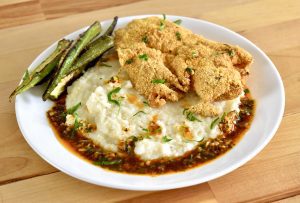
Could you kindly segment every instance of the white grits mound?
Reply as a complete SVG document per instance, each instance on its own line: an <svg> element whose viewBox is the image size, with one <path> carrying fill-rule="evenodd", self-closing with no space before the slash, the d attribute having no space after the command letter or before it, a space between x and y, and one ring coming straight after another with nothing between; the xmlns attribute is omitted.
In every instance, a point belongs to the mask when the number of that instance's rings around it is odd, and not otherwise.
<svg viewBox="0 0 300 203"><path fill-rule="evenodd" d="M180 156L194 148L198 143L197 141L209 138L214 138L221 133L217 125L211 130L210 125L215 118L204 118L197 116L202 122L193 121L189 121L183 113L183 105L188 104L190 105L196 103L198 98L194 95L187 96L179 102L173 103L169 102L161 108L151 108L144 104L145 98L136 92L128 78L124 73L119 73L120 66L117 60L105 63L113 67L106 67L104 66L91 68L68 88L68 93L66 101L66 107L70 108L81 102L81 105L77 112L80 120L84 120L97 126L97 130L85 135L105 149L110 151L117 152L119 142L126 139L131 136L137 136L145 134L145 129L147 129L149 123L156 115L158 119L156 123L161 127L161 134L157 135L150 135L150 139L145 138L136 142L134 153L144 160L149 160L166 157L173 157ZM240 97L233 100L214 103L224 112L228 112L234 110L239 111ZM108 101L108 93L119 86L122 89L115 95L120 103L120 107L117 105ZM110 78L117 75L120 77L120 83L116 83L108 82ZM183 133L182 126L187 126L190 132L188 139ZM162 141L164 136L173 140L166 142ZM146 113L139 113L135 115L139 111L143 111Z"/></svg>

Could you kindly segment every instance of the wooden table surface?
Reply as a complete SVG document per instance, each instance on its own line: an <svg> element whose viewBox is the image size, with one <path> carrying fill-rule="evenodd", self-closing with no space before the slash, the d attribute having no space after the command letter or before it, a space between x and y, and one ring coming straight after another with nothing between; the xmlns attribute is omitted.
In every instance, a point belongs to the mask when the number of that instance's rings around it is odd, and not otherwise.
<svg viewBox="0 0 300 203"><path fill-rule="evenodd" d="M3 131L0 135L0 202L114 202L118 201L125 202L244 202L260 201L300 202L300 0L241 0L221 1L215 0L207 1L187 0L183 1L177 0L113 0L80 0L76 1L68 0L0 0L0 62L1 66L0 83L0 127ZM15 118L14 103L8 103L8 96L16 85L25 69L39 53L53 42L67 34L82 27L90 24L96 19L100 21L111 18L115 15L123 16L152 13L162 13L186 16L207 20L227 27L246 37L259 46L273 60L281 75L285 86L286 100L285 113L280 127L275 136L263 151L253 159L243 166L227 175L212 181L191 187L166 191L154 192L142 192L118 190L92 185L73 178L59 171L40 158L28 145L21 134Z"/></svg>

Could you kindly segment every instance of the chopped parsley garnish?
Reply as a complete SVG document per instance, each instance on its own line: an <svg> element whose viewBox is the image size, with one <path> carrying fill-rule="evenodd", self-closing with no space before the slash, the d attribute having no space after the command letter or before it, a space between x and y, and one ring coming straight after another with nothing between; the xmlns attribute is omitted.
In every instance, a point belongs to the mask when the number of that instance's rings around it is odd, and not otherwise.
<svg viewBox="0 0 300 203"><path fill-rule="evenodd" d="M224 112L220 120L220 122L223 122L227 114L228 113Z"/></svg>
<svg viewBox="0 0 300 203"><path fill-rule="evenodd" d="M164 84L166 81L163 79L155 79L151 81L153 84Z"/></svg>
<svg viewBox="0 0 300 203"><path fill-rule="evenodd" d="M127 64L131 64L133 61L133 59L128 59L128 61L127 59L125 63Z"/></svg>
<svg viewBox="0 0 300 203"><path fill-rule="evenodd" d="M186 107L183 111L183 115L185 115L188 109Z"/></svg>
<svg viewBox="0 0 300 203"><path fill-rule="evenodd" d="M107 165L116 165L122 163L122 160L112 160L110 161L106 159L101 159L103 160L95 161L94 164L97 165L102 165L100 166Z"/></svg>
<svg viewBox="0 0 300 203"><path fill-rule="evenodd" d="M67 109L66 113L69 114L74 114L78 109L81 105L81 102L79 102L79 103L68 109Z"/></svg>
<svg viewBox="0 0 300 203"><path fill-rule="evenodd" d="M161 127L160 127L156 129L152 132L157 133L161 133L162 129Z"/></svg>
<svg viewBox="0 0 300 203"><path fill-rule="evenodd" d="M228 49L227 52L229 56L234 56L235 55L235 51L230 49Z"/></svg>
<svg viewBox="0 0 300 203"><path fill-rule="evenodd" d="M188 67L184 70L187 72L192 75L193 73L194 75L194 69L190 68L192 67Z"/></svg>
<svg viewBox="0 0 300 203"><path fill-rule="evenodd" d="M247 94L251 93L250 92L250 90L248 89L244 89L244 93Z"/></svg>
<svg viewBox="0 0 300 203"><path fill-rule="evenodd" d="M143 114L147 114L143 111L139 111L133 115L133 117L137 115L142 113Z"/></svg>
<svg viewBox="0 0 300 203"><path fill-rule="evenodd" d="M141 129L144 130L142 131L149 132L149 129L143 128Z"/></svg>
<svg viewBox="0 0 300 203"><path fill-rule="evenodd" d="M198 119L192 112L188 112L186 116L187 119L191 121L195 121L200 122L202 121Z"/></svg>
<svg viewBox="0 0 300 203"><path fill-rule="evenodd" d="M76 132L78 131L79 127L80 127L83 125L79 122L77 113L74 114L75 118L75 119L72 131L71 132L71 137L73 138L74 137Z"/></svg>
<svg viewBox="0 0 300 203"><path fill-rule="evenodd" d="M114 94L118 93L121 89L122 88L118 87L114 89L108 93L107 97L109 102L114 104L120 106L120 102L116 100L112 99L113 94Z"/></svg>
<svg viewBox="0 0 300 203"><path fill-rule="evenodd" d="M162 138L162 142L165 143L166 143L172 140L173 139L167 136L163 136Z"/></svg>
<svg viewBox="0 0 300 203"><path fill-rule="evenodd" d="M147 101L143 101L143 104L146 106L150 106L148 102Z"/></svg>
<svg viewBox="0 0 300 203"><path fill-rule="evenodd" d="M194 114L195 113L193 113L189 111L187 110L189 109L185 109L184 108L183 113L189 121L195 121L200 122L202 121L198 119Z"/></svg>
<svg viewBox="0 0 300 203"><path fill-rule="evenodd" d="M176 20L173 22L178 25L180 25L182 22L182 20L180 19Z"/></svg>
<svg viewBox="0 0 300 203"><path fill-rule="evenodd" d="M162 14L163 16L163 20L166 20L166 14Z"/></svg>
<svg viewBox="0 0 300 203"><path fill-rule="evenodd" d="M217 118L213 120L210 126L210 129L213 129L219 122L220 118L218 116Z"/></svg>
<svg viewBox="0 0 300 203"><path fill-rule="evenodd" d="M165 27L165 25L163 21L161 21L160 24L159 30L161 30L162 31Z"/></svg>
<svg viewBox="0 0 300 203"><path fill-rule="evenodd" d="M150 139L151 139L150 135L147 134L143 136L143 138Z"/></svg>
<svg viewBox="0 0 300 203"><path fill-rule="evenodd" d="M143 54L138 56L139 58L140 59L146 61L148 60L148 55L147 54Z"/></svg>
<svg viewBox="0 0 300 203"><path fill-rule="evenodd" d="M143 36L142 39L143 42L147 44L148 42L149 44L148 37L147 36Z"/></svg>
<svg viewBox="0 0 300 203"><path fill-rule="evenodd" d="M194 58L198 56L198 52L197 54L196 51L192 51L192 57Z"/></svg>
<svg viewBox="0 0 300 203"><path fill-rule="evenodd" d="M180 32L177 31L175 34L178 41L182 40L181 39L181 35Z"/></svg>
<svg viewBox="0 0 300 203"><path fill-rule="evenodd" d="M225 119L225 117L227 114L225 111L220 119L220 117L215 118L212 122L210 126L210 129L212 129Z"/></svg>

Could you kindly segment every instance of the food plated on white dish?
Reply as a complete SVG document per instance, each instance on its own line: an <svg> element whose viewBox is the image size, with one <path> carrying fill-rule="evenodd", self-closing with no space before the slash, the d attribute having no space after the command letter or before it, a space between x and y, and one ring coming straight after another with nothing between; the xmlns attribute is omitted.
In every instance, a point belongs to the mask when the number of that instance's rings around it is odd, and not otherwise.
<svg viewBox="0 0 300 203"><path fill-rule="evenodd" d="M25 73L22 81L11 96L16 95L16 112L19 125L26 140L44 159L61 170L75 177L96 184L124 189L151 190L178 188L207 181L229 172L246 162L261 150L270 140L278 127L284 109L284 94L281 79L275 67L262 51L246 39L222 27L206 22L179 16L138 16L119 19L115 17L113 21L97 22L86 28L71 34L50 47L39 56Z"/></svg>

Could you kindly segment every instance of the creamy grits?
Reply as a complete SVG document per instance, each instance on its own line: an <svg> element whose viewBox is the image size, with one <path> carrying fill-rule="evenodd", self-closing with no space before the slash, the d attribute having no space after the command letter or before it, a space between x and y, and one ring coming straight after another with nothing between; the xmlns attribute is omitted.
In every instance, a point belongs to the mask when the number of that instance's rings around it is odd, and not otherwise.
<svg viewBox="0 0 300 203"><path fill-rule="evenodd" d="M134 89L128 77L120 68L118 60L106 62L107 66L97 66L90 69L67 89L66 106L67 110L80 102L82 104L77 111L78 119L85 122L96 125L96 131L83 134L107 151L118 152L118 147L120 142L125 140L132 136L142 136L143 138L135 142L134 154L144 160L150 160L168 157L176 157L181 156L187 152L193 150L200 142L209 138L216 138L221 132L218 125L212 126L212 122L216 119L213 117L203 117L195 115L197 119L193 121L189 120L184 112L185 107L198 103L199 97L193 93L190 93L178 102L170 102L159 108L152 108L147 105L146 99ZM232 111L239 112L240 99L243 94L235 99L214 103L223 114ZM154 119L159 131L155 134L149 135L148 130L149 123L153 122ZM112 95L113 100L118 102L119 106L114 102L109 101L108 94L117 88L121 89ZM65 122L69 125L74 125L74 116L68 115Z"/></svg>

